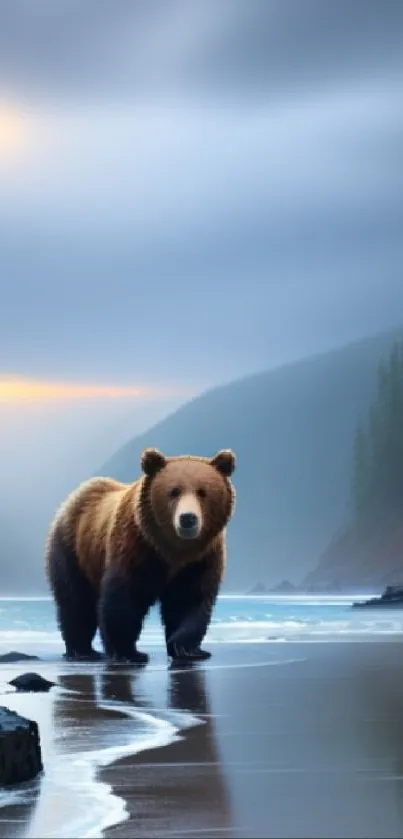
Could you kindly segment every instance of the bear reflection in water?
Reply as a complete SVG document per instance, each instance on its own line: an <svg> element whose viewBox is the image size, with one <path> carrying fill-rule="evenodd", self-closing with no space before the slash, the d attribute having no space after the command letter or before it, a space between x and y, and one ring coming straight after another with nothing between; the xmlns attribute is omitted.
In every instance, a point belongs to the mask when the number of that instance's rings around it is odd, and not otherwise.
<svg viewBox="0 0 403 839"><path fill-rule="evenodd" d="M72 753L76 751L107 748L120 742L127 743L129 725L135 742L137 724L141 735L144 723L121 713L125 706L158 716L165 716L176 725L175 712L184 712L188 712L198 718L199 724L178 732L179 738L167 747L146 750L122 759L107 780L116 783L117 795L122 778L122 795L128 795L128 810L133 814L126 824L131 836L142 836L149 832L167 829L184 831L199 828L205 830L230 828L230 807L216 742L215 728L206 685L206 673L198 667L190 665L183 669L176 665L167 671L152 672L143 668L134 670L121 666L109 666L95 675L72 673L62 677L59 684L75 693L55 696L54 707L55 733L60 732ZM165 802L161 812L158 804L161 800Z"/></svg>

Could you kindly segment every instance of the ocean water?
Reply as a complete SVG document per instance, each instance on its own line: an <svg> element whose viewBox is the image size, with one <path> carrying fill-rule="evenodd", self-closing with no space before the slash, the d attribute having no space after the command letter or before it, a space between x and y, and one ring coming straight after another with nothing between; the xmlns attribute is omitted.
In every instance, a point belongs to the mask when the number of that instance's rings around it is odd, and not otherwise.
<svg viewBox="0 0 403 839"><path fill-rule="evenodd" d="M373 638L403 633L403 609L376 609L364 610L352 608L353 599L366 599L361 597L333 596L251 596L223 595L218 599L206 641L210 643L255 643L260 642L352 639L366 636ZM0 653L15 649L44 655L61 652L63 648L57 625L54 604L51 598L0 598ZM163 644L163 634L158 611L155 607L146 619L141 641L144 647ZM99 638L95 645L99 647Z"/></svg>

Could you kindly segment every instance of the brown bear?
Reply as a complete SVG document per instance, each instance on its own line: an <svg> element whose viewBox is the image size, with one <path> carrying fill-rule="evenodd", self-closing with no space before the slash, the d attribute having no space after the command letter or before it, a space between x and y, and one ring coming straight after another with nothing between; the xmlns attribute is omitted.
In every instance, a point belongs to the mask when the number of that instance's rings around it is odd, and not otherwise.
<svg viewBox="0 0 403 839"><path fill-rule="evenodd" d="M101 656L91 647L98 627L106 655L113 660L146 663L148 656L138 651L137 645L144 619L152 605L159 601L168 654L172 659L201 660L211 655L200 648L209 625L225 568L226 556L225 529L234 511L235 491L230 479L235 467L235 457L231 450L222 450L212 458L192 456L166 457L157 450L148 448L141 455L142 478L129 485L104 477L89 479L72 493L58 511L50 528L46 548L47 573L56 603L59 625L69 659L92 659Z"/></svg>

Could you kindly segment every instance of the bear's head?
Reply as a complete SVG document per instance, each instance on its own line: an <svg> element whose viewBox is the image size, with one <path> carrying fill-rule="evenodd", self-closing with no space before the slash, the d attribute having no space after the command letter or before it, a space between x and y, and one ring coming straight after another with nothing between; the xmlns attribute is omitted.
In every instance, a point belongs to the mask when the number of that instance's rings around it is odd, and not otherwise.
<svg viewBox="0 0 403 839"><path fill-rule="evenodd" d="M141 513L142 519L141 524L146 533L158 547L193 552L205 547L225 528L233 512L235 501L235 492L230 478L235 468L235 456L231 450L222 450L212 458L192 456L167 457L157 450L148 448L144 450L141 457L141 466L144 474L142 490Z"/></svg>

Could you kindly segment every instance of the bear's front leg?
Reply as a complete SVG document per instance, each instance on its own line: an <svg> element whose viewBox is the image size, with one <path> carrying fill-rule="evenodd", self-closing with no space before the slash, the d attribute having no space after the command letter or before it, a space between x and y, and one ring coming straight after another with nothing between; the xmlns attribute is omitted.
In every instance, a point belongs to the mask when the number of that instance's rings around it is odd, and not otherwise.
<svg viewBox="0 0 403 839"><path fill-rule="evenodd" d="M213 610L220 587L222 572L222 564L220 555L212 554L201 561L193 563L177 574L168 585L161 598L161 616L164 624L168 656L175 660L194 661L201 661L210 658L211 653L201 649L201 645L210 623Z"/></svg>
<svg viewBox="0 0 403 839"><path fill-rule="evenodd" d="M110 567L106 572L102 583L99 604L99 624L102 641L107 657L115 661L143 664L148 661L148 655L137 650L136 646L140 635L145 617L156 597L155 593L149 590L149 586L144 585L140 567L134 576L121 568Z"/></svg>

